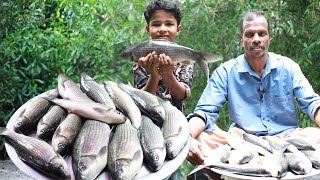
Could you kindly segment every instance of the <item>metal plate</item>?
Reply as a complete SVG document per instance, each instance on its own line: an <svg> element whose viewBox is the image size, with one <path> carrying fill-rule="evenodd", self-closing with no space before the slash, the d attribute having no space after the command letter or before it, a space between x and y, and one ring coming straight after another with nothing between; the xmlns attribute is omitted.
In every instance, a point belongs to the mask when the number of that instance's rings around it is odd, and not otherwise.
<svg viewBox="0 0 320 180"><path fill-rule="evenodd" d="M184 148L180 152L174 159L165 161L162 167L159 171L155 172L150 171L143 165L141 169L135 177L134 179L140 179L138 180L149 179L164 179L169 176L178 169L180 165L184 162L189 151L190 140L189 138ZM5 147L8 155L12 162L24 173L32 178L46 180L51 178L44 174L31 167L27 164L20 160L14 148L5 140ZM30 100L24 104L13 114L8 123L6 127L11 130L15 121L19 115L24 106L31 100ZM112 180L107 168L101 172L99 176L95 179L102 180ZM71 179L74 180L75 178L72 168L72 162L70 154L64 158L67 163L69 171L71 174ZM26 135L28 136L35 137L36 135L36 129ZM51 140L47 142L51 145Z"/></svg>

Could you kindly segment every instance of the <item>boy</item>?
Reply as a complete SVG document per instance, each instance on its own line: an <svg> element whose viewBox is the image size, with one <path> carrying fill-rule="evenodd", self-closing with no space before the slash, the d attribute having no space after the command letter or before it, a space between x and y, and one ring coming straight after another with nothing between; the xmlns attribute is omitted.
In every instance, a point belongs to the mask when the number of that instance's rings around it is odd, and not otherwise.
<svg viewBox="0 0 320 180"><path fill-rule="evenodd" d="M190 94L192 82L193 70L193 66L190 64L185 64L179 63L174 65L170 57L164 54L156 55L154 51L145 57L141 57L138 61L138 63L133 66L134 80L134 85L135 87L149 92L163 99L168 100L181 111L183 112L185 108L185 103L184 101ZM144 13L145 19L147 23L146 30L151 39L164 39L172 42L176 36L180 33L181 29L180 21L181 19L181 13L179 8L169 0L156 0L148 5Z"/></svg>

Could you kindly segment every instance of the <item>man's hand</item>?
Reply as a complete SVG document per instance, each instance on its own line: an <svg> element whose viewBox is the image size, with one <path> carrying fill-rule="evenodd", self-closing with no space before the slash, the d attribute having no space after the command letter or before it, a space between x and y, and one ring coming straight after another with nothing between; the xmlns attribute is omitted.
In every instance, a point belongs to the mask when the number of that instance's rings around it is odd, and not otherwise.
<svg viewBox="0 0 320 180"><path fill-rule="evenodd" d="M203 164L204 160L204 155L201 148L201 143L195 139L191 137L191 140L189 152L187 158L187 159L190 163L194 165L198 165Z"/></svg>

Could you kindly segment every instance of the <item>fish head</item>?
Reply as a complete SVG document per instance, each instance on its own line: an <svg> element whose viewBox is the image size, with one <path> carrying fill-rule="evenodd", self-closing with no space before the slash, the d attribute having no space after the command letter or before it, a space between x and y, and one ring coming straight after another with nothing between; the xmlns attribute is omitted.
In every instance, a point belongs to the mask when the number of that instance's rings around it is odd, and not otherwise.
<svg viewBox="0 0 320 180"><path fill-rule="evenodd" d="M51 172L60 179L71 179L71 175L68 169L68 167L64 159L58 154L57 155L57 156L51 160L49 165L49 169L52 170Z"/></svg>
<svg viewBox="0 0 320 180"><path fill-rule="evenodd" d="M129 164L130 164L128 160L124 159L120 159L115 162L115 174L114 174L116 178L114 179L119 179L124 180L128 179L127 176L128 178L130 171L129 173L130 169Z"/></svg>
<svg viewBox="0 0 320 180"><path fill-rule="evenodd" d="M134 52L133 54L132 51L129 49L125 50L120 53L120 58L127 59L133 61L135 60L134 56Z"/></svg>
<svg viewBox="0 0 320 180"><path fill-rule="evenodd" d="M144 158L148 159L147 167L148 165L150 170L156 171L158 170L162 167L164 160L166 156L166 152L164 147L162 148L156 148L149 150L150 152L146 154L145 154Z"/></svg>
<svg viewBox="0 0 320 180"><path fill-rule="evenodd" d="M71 147L70 140L67 139L63 136L58 136L60 137L53 138L52 143L52 147L55 152L63 156L68 152Z"/></svg>

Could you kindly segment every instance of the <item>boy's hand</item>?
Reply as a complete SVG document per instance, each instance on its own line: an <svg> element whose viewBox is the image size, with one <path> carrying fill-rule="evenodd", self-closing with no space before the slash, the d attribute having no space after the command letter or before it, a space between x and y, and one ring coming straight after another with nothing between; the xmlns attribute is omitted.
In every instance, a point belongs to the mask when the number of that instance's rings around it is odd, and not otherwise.
<svg viewBox="0 0 320 180"><path fill-rule="evenodd" d="M150 53L146 56L145 57L141 57L138 61L138 65L142 66L142 67L147 70L146 71L152 75L159 75L158 71L158 67L157 62L158 62L158 58L155 52L151 52L153 53Z"/></svg>
<svg viewBox="0 0 320 180"><path fill-rule="evenodd" d="M158 70L159 74L163 77L169 76L173 76L174 66L174 65L172 61L169 56L168 56L164 54L160 54L158 60Z"/></svg>

